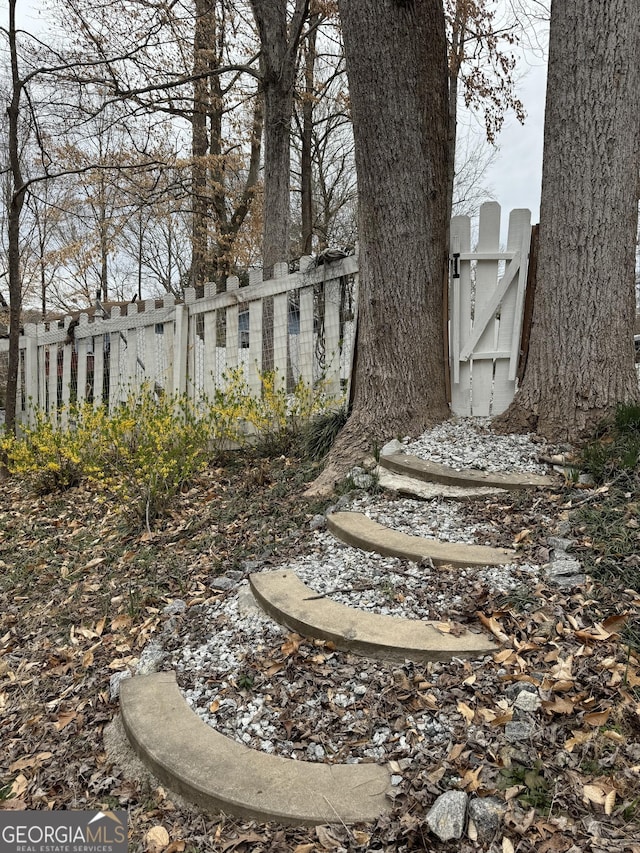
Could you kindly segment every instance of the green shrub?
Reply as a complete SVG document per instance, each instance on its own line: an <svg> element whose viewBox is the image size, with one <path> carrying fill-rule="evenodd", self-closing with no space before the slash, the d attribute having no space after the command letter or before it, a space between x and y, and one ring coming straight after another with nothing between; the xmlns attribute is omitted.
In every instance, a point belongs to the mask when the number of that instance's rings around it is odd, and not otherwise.
<svg viewBox="0 0 640 853"><path fill-rule="evenodd" d="M321 413L311 419L304 431L304 450L307 457L313 460L321 460L327 455L340 431L345 425L348 418L347 406L343 405L338 408Z"/></svg>

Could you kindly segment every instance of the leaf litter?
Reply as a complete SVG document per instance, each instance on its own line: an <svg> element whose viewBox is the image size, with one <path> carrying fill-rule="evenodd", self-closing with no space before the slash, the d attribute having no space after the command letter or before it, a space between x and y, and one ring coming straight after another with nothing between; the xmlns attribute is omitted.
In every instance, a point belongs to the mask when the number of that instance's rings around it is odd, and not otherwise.
<svg viewBox="0 0 640 853"><path fill-rule="evenodd" d="M96 492L80 487L66 494L35 498L11 482L0 484L0 726L3 748L0 758L0 805L4 809L125 807L130 811L130 849L180 853L184 850L293 851L513 850L599 853L618 850L639 853L640 753L640 659L622 642L620 631L637 622L640 601L635 591L616 591L608 601L591 584L570 590L547 585L543 577L524 573L517 588L499 593L482 584L470 595L461 591L456 617L462 623L477 617L505 645L483 661L375 666L377 682L360 695L353 710L336 703L336 683L348 668L367 673L372 663L293 635L280 635L270 648L254 649L243 662L248 679L229 687L224 699L244 700L258 683L291 671L302 683L286 706L270 680L282 730L304 753L311 744L328 745L336 729L301 725L294 712L302 698L327 697L320 709L335 726L347 728L344 749L351 751L372 734L372 721L384 720L392 734L387 759L394 778L392 811L370 826L297 828L205 816L173 799L163 788L130 778L106 756L101 733L118 711L108 692L111 674L134 669L144 648L166 625L165 606L178 598L186 602L185 614L175 619L176 636L222 595L211 582L250 563L278 565L303 551L310 538L309 521L324 508L300 500L307 472L297 460L246 460L208 471L179 501L166 523L150 536L125 529ZM566 513L564 494L481 501L466 509L479 524L494 524L496 542L518 541L524 561L544 563L550 526L540 519L560 521ZM454 787L476 796L496 795L506 806L501 832L490 846L466 837L457 842L441 843L428 830L424 815L438 795ZM427 736L417 720L439 722L442 737ZM343 724L349 710L363 711L361 718Z"/></svg>

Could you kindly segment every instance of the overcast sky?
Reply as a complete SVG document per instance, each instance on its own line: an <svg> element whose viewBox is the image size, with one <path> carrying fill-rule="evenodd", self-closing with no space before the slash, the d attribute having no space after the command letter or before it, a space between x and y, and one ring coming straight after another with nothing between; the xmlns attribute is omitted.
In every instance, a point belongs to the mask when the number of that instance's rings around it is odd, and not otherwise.
<svg viewBox="0 0 640 853"><path fill-rule="evenodd" d="M546 78L546 65L539 64L528 69L525 79L518 85L518 94L526 109L527 118L523 127L513 115L508 115L498 141L499 151L486 176L486 185L490 187L504 212L521 207L530 208L532 215L532 223L539 222L539 211L542 169L543 130Z"/></svg>

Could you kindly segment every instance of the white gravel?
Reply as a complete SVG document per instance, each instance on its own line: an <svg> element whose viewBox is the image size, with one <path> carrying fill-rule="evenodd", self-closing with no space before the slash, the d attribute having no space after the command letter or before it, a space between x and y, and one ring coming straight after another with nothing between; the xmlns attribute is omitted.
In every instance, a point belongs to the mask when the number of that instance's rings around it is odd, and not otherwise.
<svg viewBox="0 0 640 853"><path fill-rule="evenodd" d="M238 577L217 600L189 609L184 616L172 616L165 632L166 645L173 650L165 652L162 669L175 668L186 699L200 717L222 733L255 748L302 760L379 761L406 756L427 743L445 743L450 736L449 724L434 709L418 711L402 724L416 735L408 738L384 717L372 717L368 706L392 688L399 671L392 666L322 648L310 659L320 672L310 677L303 662L294 666L294 655L282 665L282 649L287 633L253 605L246 580ZM535 583L538 566L518 565L447 570L368 553L343 545L325 531L316 530L304 554L281 567L291 569L312 589L344 604L379 613L419 619L456 619L463 610L463 599ZM487 420L463 419L446 423L405 444L405 451L455 467L544 473L549 469L536 461L539 454L550 450L529 436L502 436L493 434ZM455 542L483 543L483 527L466 523L462 508L454 502L437 501L391 500L378 496L360 495L347 507L404 532ZM319 735L296 740L295 731L305 726Z"/></svg>
<svg viewBox="0 0 640 853"><path fill-rule="evenodd" d="M427 431L416 439L407 438L403 440L405 452L433 462L448 465L457 470L464 468L494 472L548 473L548 466L538 461L540 455L548 455L558 452L536 436L515 434L503 435L492 432L490 418L452 418Z"/></svg>

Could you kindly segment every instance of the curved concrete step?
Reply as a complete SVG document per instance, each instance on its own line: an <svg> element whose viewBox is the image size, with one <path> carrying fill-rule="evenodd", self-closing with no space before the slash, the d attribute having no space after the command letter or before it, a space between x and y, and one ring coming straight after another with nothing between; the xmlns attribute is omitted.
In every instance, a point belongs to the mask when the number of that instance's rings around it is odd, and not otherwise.
<svg viewBox="0 0 640 853"><path fill-rule="evenodd" d="M300 581L296 574L288 569L252 574L249 579L254 595L265 611L277 621L305 636L331 641L339 648L380 659L395 661L411 660L418 662L483 656L496 651L499 647L486 634L467 631L460 636L453 636L450 624L387 616L359 610L320 596Z"/></svg>
<svg viewBox="0 0 640 853"><path fill-rule="evenodd" d="M266 754L242 745L220 734L197 717L187 704L179 690L173 671L126 679L121 686L121 712L126 733L135 751L164 784L212 814L223 812L239 817L297 825L312 825L336 822L352 823L373 821L391 806L386 794L390 787L390 776L385 768L374 764L334 765L309 763Z"/></svg>
<svg viewBox="0 0 640 853"><path fill-rule="evenodd" d="M431 559L434 565L450 565L460 567L499 565L513 562L517 552L504 548L495 548L487 546L445 542L409 535L384 526L370 519L365 514L354 512L336 512L327 516L327 529L339 539L347 544L364 550L418 562L424 559Z"/></svg>
<svg viewBox="0 0 640 853"><path fill-rule="evenodd" d="M496 497L508 494L506 489L488 486L480 486L468 487L425 481L412 476L395 473L379 465L376 470L379 486L396 494L424 500L442 499L458 501L468 501L490 497Z"/></svg>
<svg viewBox="0 0 640 853"><path fill-rule="evenodd" d="M527 473L506 473L477 471L472 469L456 470L447 466L421 459L412 455L400 453L392 453L380 456L379 465L393 472L424 481L464 487L490 487L511 490L531 488L550 488L558 484L557 477Z"/></svg>

